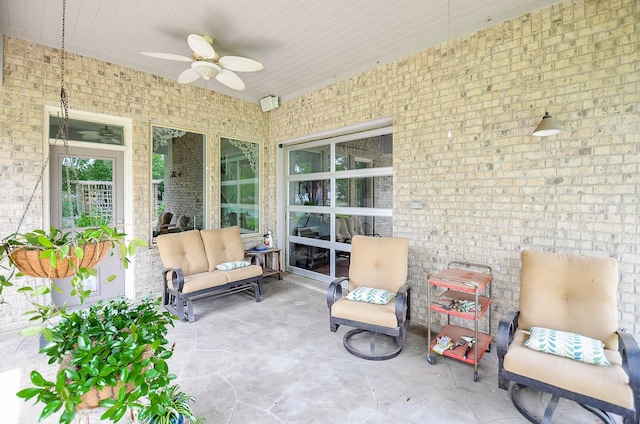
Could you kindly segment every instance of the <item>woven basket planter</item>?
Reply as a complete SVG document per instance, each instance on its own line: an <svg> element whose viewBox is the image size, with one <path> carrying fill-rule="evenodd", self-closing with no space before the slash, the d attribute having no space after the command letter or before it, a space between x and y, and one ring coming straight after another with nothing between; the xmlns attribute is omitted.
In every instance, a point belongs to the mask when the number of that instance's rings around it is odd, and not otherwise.
<svg viewBox="0 0 640 424"><path fill-rule="evenodd" d="M76 404L76 411L80 412L80 411L98 408L101 401L107 399L118 399L120 389L124 385L126 388L126 393L132 392L136 387L134 383L132 382L125 385L120 382L115 386L106 386L102 388L94 387L80 397L82 403ZM148 345L142 355L142 359L149 359L152 354L151 347ZM69 364L71 360L70 356L64 359L61 365L61 371L65 368L70 368Z"/></svg>
<svg viewBox="0 0 640 424"><path fill-rule="evenodd" d="M81 246L84 252L84 257L79 260L72 251L70 257L57 260L56 268L52 268L49 258L39 258L43 249L30 247L19 247L11 250L9 255L15 267L23 274L27 276L35 277L56 279L65 278L73 276L78 268L83 267L89 269L95 267L106 255L110 249L110 241L103 241L96 243L91 243Z"/></svg>

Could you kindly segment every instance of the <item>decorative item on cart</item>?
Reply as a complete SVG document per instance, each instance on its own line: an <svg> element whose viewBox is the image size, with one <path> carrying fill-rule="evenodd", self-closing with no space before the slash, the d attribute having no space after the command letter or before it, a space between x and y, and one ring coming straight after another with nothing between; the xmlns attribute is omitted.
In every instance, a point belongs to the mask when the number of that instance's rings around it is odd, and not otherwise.
<svg viewBox="0 0 640 424"><path fill-rule="evenodd" d="M267 232L263 237L263 242L266 248L269 249L273 248L273 241L271 231L267 231Z"/></svg>

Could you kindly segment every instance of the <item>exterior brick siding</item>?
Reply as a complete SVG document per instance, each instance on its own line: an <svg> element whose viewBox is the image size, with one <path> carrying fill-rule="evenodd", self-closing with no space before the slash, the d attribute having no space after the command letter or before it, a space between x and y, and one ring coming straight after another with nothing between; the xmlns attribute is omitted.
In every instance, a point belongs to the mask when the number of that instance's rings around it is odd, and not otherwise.
<svg viewBox="0 0 640 424"><path fill-rule="evenodd" d="M262 142L262 228L271 229L284 222L276 217L276 155L281 141L386 117L393 117L394 158L393 231L410 239L409 283L413 286L412 317L416 323L427 324L426 275L443 269L451 259L490 264L494 274L494 328L505 309L517 309L521 250L532 249L618 258L620 266L619 325L640 336L640 52L640 4L634 0L574 0L536 11L355 76L291 100L265 114L254 104L86 57L71 55L67 58L69 98L74 109L132 118L133 124L134 207L136 236L148 237L150 224L150 122L207 132L209 228L219 226L218 137L223 135ZM14 231L38 175L42 159L43 105L58 105L59 50L8 37L4 38L4 83L0 88L0 174L5 187L0 194L3 237ZM141 251L136 260L136 294L159 293L159 259L155 250ZM17 330L23 323L24 301L10 288L4 297L12 306L0 305L0 332ZM565 130L557 136L538 138L529 135L547 110ZM24 228L41 225L42 196L40 192L27 217ZM410 209L411 201L423 202L423 209Z"/></svg>

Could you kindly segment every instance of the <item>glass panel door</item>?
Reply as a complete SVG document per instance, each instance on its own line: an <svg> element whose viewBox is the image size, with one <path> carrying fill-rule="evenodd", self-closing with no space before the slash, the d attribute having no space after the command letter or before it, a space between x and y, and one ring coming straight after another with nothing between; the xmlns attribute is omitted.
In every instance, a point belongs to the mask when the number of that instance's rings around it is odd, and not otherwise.
<svg viewBox="0 0 640 424"><path fill-rule="evenodd" d="M291 146L287 152L287 270L322 281L329 282L335 278L348 275L351 246L351 240L355 235L392 237L393 160L391 128L386 128Z"/></svg>
<svg viewBox="0 0 640 424"><path fill-rule="evenodd" d="M111 151L80 148L65 148L61 146L52 146L50 167L51 225L65 232L82 230L87 227L99 225L115 226L123 223L123 174L123 151ZM117 251L113 251L113 256L109 255L97 266L98 275L85 280L85 285L91 292L88 303L125 294L125 274ZM54 304L73 306L78 304L77 300L69 295L69 279L56 280L56 284L63 289L63 293L53 292ZM114 281L106 283L106 279L111 275L117 275Z"/></svg>

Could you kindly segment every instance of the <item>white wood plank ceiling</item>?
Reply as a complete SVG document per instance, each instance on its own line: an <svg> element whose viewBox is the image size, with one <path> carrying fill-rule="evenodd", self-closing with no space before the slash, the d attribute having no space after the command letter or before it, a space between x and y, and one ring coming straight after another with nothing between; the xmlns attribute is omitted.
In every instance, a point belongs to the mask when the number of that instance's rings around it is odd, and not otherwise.
<svg viewBox="0 0 640 424"><path fill-rule="evenodd" d="M267 95L277 95L284 101L448 41L450 31L452 39L561 1L558 0L235 0L67 0L65 49L83 55L126 66L174 80L190 63L165 60L141 55L141 51L165 52L186 56L192 55L185 38L191 33L211 35L215 49L224 55L244 56L263 62L264 70L253 73L239 73L247 87L242 91L231 90L213 79L207 83L200 79L194 85L254 102ZM62 0L0 0L0 33L59 48L61 43Z"/></svg>

